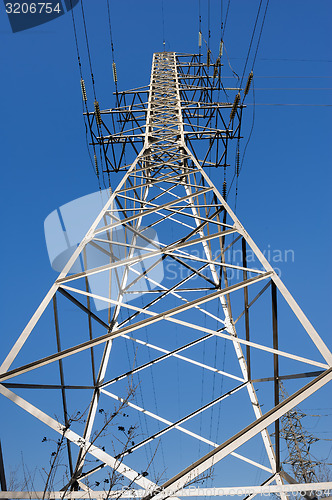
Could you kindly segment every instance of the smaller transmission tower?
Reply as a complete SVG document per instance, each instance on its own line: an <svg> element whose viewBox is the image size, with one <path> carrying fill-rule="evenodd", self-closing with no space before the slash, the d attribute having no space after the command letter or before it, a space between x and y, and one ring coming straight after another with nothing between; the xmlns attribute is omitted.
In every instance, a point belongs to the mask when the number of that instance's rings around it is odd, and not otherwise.
<svg viewBox="0 0 332 500"><path fill-rule="evenodd" d="M288 451L288 456L284 463L291 466L295 478L298 482L311 483L318 482L319 480L314 469L322 464L315 460L310 453L310 446L319 439L309 433L303 426L301 421L305 414L295 407L291 410L284 414L280 420L281 427L280 436L285 439ZM280 382L280 396L281 400L287 399L288 395L281 381Z"/></svg>

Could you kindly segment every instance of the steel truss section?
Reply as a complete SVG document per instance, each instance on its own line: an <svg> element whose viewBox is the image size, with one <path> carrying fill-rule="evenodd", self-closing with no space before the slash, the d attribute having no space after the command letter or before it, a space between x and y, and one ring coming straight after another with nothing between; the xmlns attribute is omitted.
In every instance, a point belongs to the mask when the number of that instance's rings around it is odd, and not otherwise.
<svg viewBox="0 0 332 500"><path fill-rule="evenodd" d="M219 58L211 65L202 62L202 54L177 54L176 59L178 82L177 88L180 98L182 115L183 133L186 143L192 145L192 141L206 139L207 148L202 151L203 159L200 163L202 167L212 165L216 167L223 167L225 179L233 142L238 142L241 137L241 127L242 111L245 105L240 103L235 110L234 115L230 120L230 115L234 104L235 96L241 89L236 87L224 87L222 80L222 65ZM129 145L136 157L139 150L145 143L145 126L148 110L151 87L147 86L116 93L116 107L112 109L95 110L84 114L91 133L91 145L95 148L100 148L102 155L104 172L121 171L127 171L131 165L124 163L125 157L124 152L128 156Z"/></svg>
<svg viewBox="0 0 332 500"><path fill-rule="evenodd" d="M211 93L221 86L221 77L209 78L208 69L195 54L188 63L172 52L154 53L150 83L146 88L119 94L118 109L102 113L103 128L105 115L119 114L122 129L118 134L95 135L95 140L105 146L106 156L117 140L124 145L140 136L141 148L128 170L3 362L0 375L0 393L61 436L66 442L69 467L67 489L87 491L97 498L100 473L105 469L116 471L128 490L124 497L163 498L177 494L211 467L218 471L228 459L235 460L238 470L261 470L269 484L285 499L287 490L280 452L279 419L331 380L332 354L205 172L205 160L199 162L192 148L192 140L208 136L210 143L207 155L216 147L216 165L226 164L227 140L240 137L241 104L235 112L236 118L225 120L220 109L232 107L232 102L221 105L212 101ZM131 419L141 419L140 435L123 448L119 439L107 446L95 437L101 416L113 400L130 415ZM54 312L56 348L30 361L27 342L38 335L38 326L50 308ZM294 334L310 343L312 355L308 358L288 343L288 332L280 332L277 303L283 300L297 325ZM51 416L59 409L49 404L45 411L14 391L44 389L60 392L63 417L59 422ZM183 464L170 463L160 485L160 453L163 448L173 454L179 435L186 439L186 457ZM212 398L194 389L205 376L221 384ZM279 403L279 383L280 379L297 381L300 385L283 401ZM60 310L70 304L80 318L63 327L66 317ZM271 382L270 393L264 392L265 414L255 386L264 381ZM71 398L84 416L84 426L76 428L70 416L75 410ZM178 384L183 384L186 410L182 411L175 398ZM241 249L242 262L235 264L229 251ZM217 350L228 346L227 363L223 365ZM41 346L48 346L45 337L50 333L43 322ZM264 460L257 459L257 442L264 447ZM228 487L223 475L217 476L218 488ZM223 124L222 131L211 127L218 117ZM225 408L223 427L219 426L220 408ZM108 163L115 169L121 168L114 158ZM182 377L177 382L174 374L180 366ZM77 390L83 391L88 395L77 400ZM91 456L98 461L94 468L88 464ZM199 118L207 122L200 126L195 118L203 111ZM87 336L82 333L83 319L87 326ZM307 376L313 379L305 385L300 381ZM152 481L142 469L144 461L148 470ZM124 132L130 120L134 125L130 131ZM265 318L255 323L253 319L257 314ZM81 271L76 272L74 264L81 262ZM318 367L320 371L309 371L308 365ZM86 118L93 123L96 118L93 113ZM239 405L247 405L238 417ZM59 378L53 377L56 366L59 370ZM129 106L126 100L128 95L134 96ZM257 484L251 496L260 491ZM254 257L254 262L248 258L249 250ZM98 279L99 289L91 284ZM139 493L137 487L143 488L146 494ZM76 369L80 377L72 378ZM267 308L270 320L266 321Z"/></svg>

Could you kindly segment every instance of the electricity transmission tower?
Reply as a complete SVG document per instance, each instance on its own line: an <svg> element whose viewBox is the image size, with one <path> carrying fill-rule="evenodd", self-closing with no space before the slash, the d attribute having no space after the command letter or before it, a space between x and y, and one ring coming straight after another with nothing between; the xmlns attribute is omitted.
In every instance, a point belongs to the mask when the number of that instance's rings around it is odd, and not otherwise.
<svg viewBox="0 0 332 500"><path fill-rule="evenodd" d="M304 429L301 420L306 415L294 407L292 410L283 415L280 422L281 426L280 433L281 437L286 441L288 452L288 456L285 462L291 466L295 478L300 482L314 483L319 481L316 474L316 469L321 463L314 460L310 454L310 448L312 444L319 440ZM286 399L288 395L281 381L280 383L280 394L282 399Z"/></svg>
<svg viewBox="0 0 332 500"><path fill-rule="evenodd" d="M219 495L219 487L251 485L255 473L259 471L264 478L258 484L275 485L282 491L285 479L281 468L279 419L332 379L331 353L269 263L226 202L227 184L224 176L222 196L203 168L212 164L227 172L231 143L237 149L245 91L223 88L220 73L220 60L203 62L200 56L161 52L153 55L150 85L118 94L117 109L102 111L96 101L94 111L87 114L95 147L100 146L106 162L105 172L125 170L124 177L114 191L2 364L0 390L3 395L68 441L68 459L71 463L70 486L82 488L84 494L97 498L93 478L109 467L119 471L127 485L145 490L136 494L150 499L181 495L181 489L212 468L216 477L214 488L200 489L198 494ZM141 417L140 436L124 451L120 444L92 440L104 409L124 400L131 421ZM297 388L285 399L279 402L279 380L294 379ZM84 427L74 422L69 425L67 416L78 409L85 415ZM55 323L56 347L48 342L52 314ZM136 388L133 397L126 400L127 380ZM63 406L63 416L59 421L52 416L59 408L56 397ZM214 97L219 91L234 96L224 102ZM310 346L310 359L302 351L302 345ZM52 399L42 397L43 390L52 391ZM35 336L37 344L34 351L28 350ZM286 320L280 321L277 314L280 309ZM198 495L196 491L188 489L186 494ZM242 257L239 263L234 257L235 252ZM113 131L116 119L121 128ZM129 145L135 157L129 159ZM162 453L166 460L164 472Z"/></svg>

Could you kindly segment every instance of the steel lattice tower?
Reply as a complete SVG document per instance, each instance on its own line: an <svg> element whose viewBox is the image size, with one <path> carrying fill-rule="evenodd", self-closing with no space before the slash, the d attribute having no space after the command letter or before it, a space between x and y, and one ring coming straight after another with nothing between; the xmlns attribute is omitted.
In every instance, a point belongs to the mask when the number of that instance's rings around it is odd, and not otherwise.
<svg viewBox="0 0 332 500"><path fill-rule="evenodd" d="M310 448L312 444L319 440L304 429L301 421L305 414L296 408L294 408L281 417L281 424L280 435L286 442L289 456L288 457L286 463L290 465L294 473L294 477L299 481L303 481L309 483L318 482L316 473L317 467L322 464L313 459L313 458L310 454ZM280 395L283 400L288 396L282 384L280 381Z"/></svg>
<svg viewBox="0 0 332 500"><path fill-rule="evenodd" d="M118 109L101 111L97 102L88 118L94 130L93 141L101 146L108 161L107 169L127 171L2 364L0 377L2 394L67 440L70 476L69 488L82 489L95 499L93 477L106 467L117 470L128 484L144 489L146 498L172 496L213 466L220 487L229 486L226 465L237 471L238 485L259 469L264 475L264 484L284 485L280 459L278 419L331 380L331 353L204 170L210 153L216 155L215 165L226 166L228 141L239 138L242 108L238 92L232 102L214 102L211 96L220 78L218 60L212 68L214 77L208 75L209 67L194 55L183 59L172 52L154 53L150 84L147 89L130 91L136 100L129 104L120 99ZM149 426L125 449L93 438L103 412L115 402L124 401L128 415L142 415L149 419ZM296 323L291 323L294 334L310 343L312 355L309 359L289 345L289 329L278 330L277 297ZM56 347L28 362L20 363L21 356L33 335L40 335L41 349L45 338L50 335L51 312L55 320ZM166 477L160 486L146 474L144 451L152 444L157 457L163 445L166 455ZM25 389L29 394L52 388L63 406L63 417L56 421L51 402L36 404L36 397L26 398L20 395ZM223 390L212 399L205 393L198 395L203 373L223 381ZM135 397L127 399L128 381L148 399L145 390L154 391L159 411L143 406ZM296 379L303 383L289 396L279 403L279 383L280 379ZM114 113L122 117L122 130L107 136L105 120ZM130 143L135 151L140 140L143 146L131 163L123 167L123 149ZM192 146L193 138L208 139L208 151L202 162ZM84 415L84 428L69 420L69 414L79 409ZM106 293L94 293L91 279L99 279L108 285ZM180 384L185 411L178 416L176 392ZM177 449L179 435L184 437L186 456L182 461ZM235 264L229 251L238 248L243 262ZM73 321L59 311L70 304L73 308ZM264 414L255 386L265 381L262 391ZM225 364L220 366L220 347L228 347ZM92 299L107 306L92 310ZM179 362L184 369L177 380L175 374ZM264 457L260 463L256 450L262 446ZM164 471L155 458L156 476ZM172 277L167 275L168 263L174 265ZM88 456L98 461L94 466L86 462ZM116 157L114 145L120 145L120 156ZM140 91L148 96L147 104L140 97ZM190 92L196 93L196 99L185 97ZM155 387L150 386L153 372L155 376ZM304 377L312 377L311 381L304 386ZM198 123L199 117L206 121L204 127ZM217 127L217 120L222 120L223 128ZM209 494L219 494L209 488ZM230 283L229 272L234 271ZM82 269L77 272L78 261Z"/></svg>

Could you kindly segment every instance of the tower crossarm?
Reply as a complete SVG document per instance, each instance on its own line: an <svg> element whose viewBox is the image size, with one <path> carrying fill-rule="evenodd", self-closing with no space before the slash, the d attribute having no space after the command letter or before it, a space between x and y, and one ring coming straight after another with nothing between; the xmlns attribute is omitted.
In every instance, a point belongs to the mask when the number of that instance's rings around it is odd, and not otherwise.
<svg viewBox="0 0 332 500"><path fill-rule="evenodd" d="M139 145L146 146L145 126L152 127L148 134L156 139L161 133L170 139L176 121L181 124L183 130L177 129L177 135L186 145L191 146L192 142L199 140L210 157L210 162L216 167L227 168L227 150L232 149L231 140L240 138L240 126L244 104L238 101L234 109L235 96L241 89L237 87L223 87L221 70L222 66L219 59L214 64L206 65L200 61L198 54L178 54L173 52L154 53L150 84L144 87L134 88L116 93L117 106L111 109L100 109L84 113L91 134L91 144L94 148L101 147L104 173L122 170L128 170L130 163L124 164L124 151L128 159L129 146L131 146L133 157L137 157ZM160 132L160 120L165 118L168 125L168 132ZM167 106L168 114L162 112ZM207 166L208 162L203 162L202 167ZM183 120L178 120L180 112Z"/></svg>

